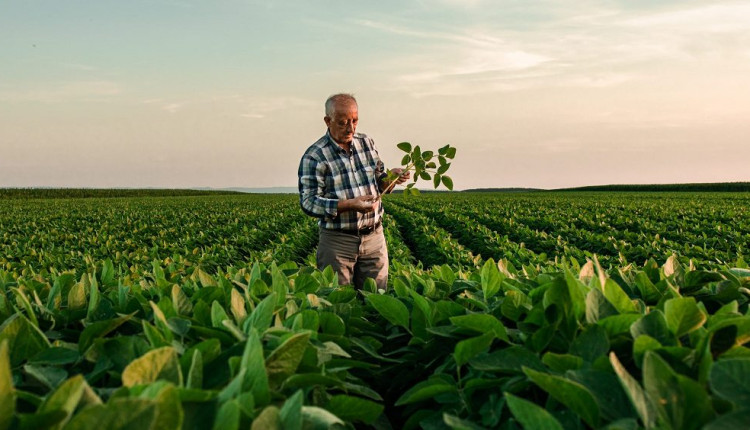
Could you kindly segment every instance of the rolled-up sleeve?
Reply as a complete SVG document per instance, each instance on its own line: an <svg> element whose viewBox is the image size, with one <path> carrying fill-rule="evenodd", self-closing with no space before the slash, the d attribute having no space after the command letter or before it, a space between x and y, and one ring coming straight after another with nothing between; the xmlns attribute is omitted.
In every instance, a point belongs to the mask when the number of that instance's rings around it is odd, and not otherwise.
<svg viewBox="0 0 750 430"><path fill-rule="evenodd" d="M325 198L325 181L327 168L325 163L319 161L313 156L309 154L305 154L302 158L298 169L300 204L303 211L308 215L320 218L333 218L337 216L338 199L332 198Z"/></svg>

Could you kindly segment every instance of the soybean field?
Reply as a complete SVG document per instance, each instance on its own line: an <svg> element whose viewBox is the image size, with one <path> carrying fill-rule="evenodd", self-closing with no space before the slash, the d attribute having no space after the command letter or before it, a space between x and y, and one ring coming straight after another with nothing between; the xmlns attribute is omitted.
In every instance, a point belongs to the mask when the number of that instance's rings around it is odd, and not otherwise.
<svg viewBox="0 0 750 430"><path fill-rule="evenodd" d="M240 429L354 428L359 429L639 429L746 429L750 423L750 337L750 271L746 263L750 241L750 195L742 193L554 192L516 193L424 193L419 196L386 195L384 227L391 261L389 289L379 292L372 282L359 291L339 283L333 271L314 269L317 222L302 213L296 195L263 195L164 193L73 193L51 190L24 198L14 191L0 200L0 429Z"/></svg>

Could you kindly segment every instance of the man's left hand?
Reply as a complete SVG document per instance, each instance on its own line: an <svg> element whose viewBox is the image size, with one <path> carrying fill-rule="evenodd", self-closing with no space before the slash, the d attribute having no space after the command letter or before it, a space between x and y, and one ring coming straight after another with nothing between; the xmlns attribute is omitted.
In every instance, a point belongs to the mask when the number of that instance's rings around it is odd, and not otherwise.
<svg viewBox="0 0 750 430"><path fill-rule="evenodd" d="M401 184L405 183L407 181L411 178L411 172L407 171L404 174L404 170L401 168L395 168L390 171L400 176L396 179L396 183L400 185Z"/></svg>

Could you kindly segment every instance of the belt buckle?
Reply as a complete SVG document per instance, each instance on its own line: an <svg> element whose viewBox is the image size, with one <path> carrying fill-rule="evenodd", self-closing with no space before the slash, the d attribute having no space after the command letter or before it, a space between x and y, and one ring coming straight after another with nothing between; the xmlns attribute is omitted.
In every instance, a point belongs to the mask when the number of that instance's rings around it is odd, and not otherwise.
<svg viewBox="0 0 750 430"><path fill-rule="evenodd" d="M373 226L369 226L358 230L358 234L361 235L368 235L370 234L374 231L374 227Z"/></svg>

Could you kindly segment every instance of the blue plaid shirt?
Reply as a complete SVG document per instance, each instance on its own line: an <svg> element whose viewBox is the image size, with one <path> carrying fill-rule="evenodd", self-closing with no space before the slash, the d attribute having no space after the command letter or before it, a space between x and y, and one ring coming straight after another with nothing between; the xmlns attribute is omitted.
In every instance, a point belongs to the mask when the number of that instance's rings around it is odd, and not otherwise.
<svg viewBox="0 0 750 430"><path fill-rule="evenodd" d="M328 229L359 229L376 225L383 215L382 201L376 203L376 210L365 214L354 211L349 211L339 214L337 208L339 199L348 199L365 195L379 195L382 182L386 175L384 165L380 159L373 140L364 134L356 133L350 146L351 154L349 154L331 139L327 133L306 150L301 160L298 171L300 200L301 207L306 214L319 218L319 226Z"/></svg>

